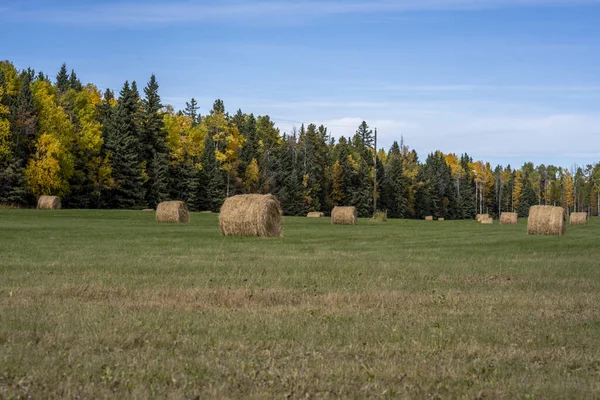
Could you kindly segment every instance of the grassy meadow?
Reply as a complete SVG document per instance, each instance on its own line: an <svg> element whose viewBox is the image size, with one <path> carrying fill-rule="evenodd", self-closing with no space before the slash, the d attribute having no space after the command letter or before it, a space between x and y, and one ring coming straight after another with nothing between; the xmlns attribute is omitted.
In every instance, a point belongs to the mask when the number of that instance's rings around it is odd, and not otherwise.
<svg viewBox="0 0 600 400"><path fill-rule="evenodd" d="M592 218L588 226L569 226L565 237L527 236L525 219L518 226L480 225L473 221L423 221L391 220L382 224L360 219L358 226L331 226L329 219L285 218L283 239L221 238L216 215L192 213L189 225L156 224L153 213L138 211L48 211L0 209L0 398L354 398L377 397L416 398L484 398L529 399L600 398L600 218Z"/></svg>

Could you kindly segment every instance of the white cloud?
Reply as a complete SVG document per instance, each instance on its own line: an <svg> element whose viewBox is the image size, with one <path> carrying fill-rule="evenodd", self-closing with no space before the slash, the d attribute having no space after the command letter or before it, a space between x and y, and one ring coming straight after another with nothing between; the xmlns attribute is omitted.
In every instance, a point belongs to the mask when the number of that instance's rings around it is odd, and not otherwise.
<svg viewBox="0 0 600 400"><path fill-rule="evenodd" d="M600 161L600 151L590 149L600 149L600 113L588 114L547 110L540 112L538 108L524 105L509 105L498 103L481 103L476 111L466 103L450 102L423 103L405 107L400 104L389 104L385 106L379 102L361 109L348 109L344 103L338 108L333 107L334 101L327 110L322 107L324 102L305 102L303 107L296 107L292 113L287 113L285 107L277 110L290 118L283 121L274 117L282 131L290 131L292 127L301 125L288 120L302 120L304 116L313 116L304 123L323 123L336 138L340 136L352 136L361 121L366 120L370 126L378 129L380 147L388 148L394 140L400 140L401 134L407 143L422 156L436 150L461 154L466 152L477 158L503 160L515 159L551 163L566 158L582 163L591 158ZM347 116L330 118L326 115L338 115L345 112Z"/></svg>

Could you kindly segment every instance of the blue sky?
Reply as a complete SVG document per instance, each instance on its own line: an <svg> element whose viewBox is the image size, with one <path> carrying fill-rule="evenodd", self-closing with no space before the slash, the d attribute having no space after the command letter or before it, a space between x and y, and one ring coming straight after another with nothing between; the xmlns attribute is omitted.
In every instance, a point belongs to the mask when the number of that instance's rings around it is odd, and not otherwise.
<svg viewBox="0 0 600 400"><path fill-rule="evenodd" d="M153 72L158 76L163 102L181 109L191 97L197 98L205 114L217 97L223 99L229 112L237 110L271 115L283 132L303 122L324 123L334 136L352 134L362 119L378 129L380 145L386 148L403 134L406 143L417 150L422 157L432 150L463 153L495 163L521 165L524 161L569 166L600 162L600 0L426 0L280 1L270 0L226 1L183 0L167 1L0 1L0 35L5 38L0 46L0 58L12 60L18 68L32 67L53 76L63 62L75 70L82 81L118 91L125 80L136 80L141 88Z"/></svg>

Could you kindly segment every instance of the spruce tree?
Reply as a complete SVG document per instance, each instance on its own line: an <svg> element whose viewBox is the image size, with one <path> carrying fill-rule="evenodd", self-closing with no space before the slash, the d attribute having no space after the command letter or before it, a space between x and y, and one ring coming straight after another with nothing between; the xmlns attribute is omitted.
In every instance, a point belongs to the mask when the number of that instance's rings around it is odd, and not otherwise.
<svg viewBox="0 0 600 400"><path fill-rule="evenodd" d="M56 77L56 85L58 90L61 94L66 92L69 89L70 85L69 80L69 76L67 70L66 63L63 63Z"/></svg>
<svg viewBox="0 0 600 400"><path fill-rule="evenodd" d="M74 70L72 70L69 79L69 87L77 92L81 91L83 87L83 86L81 82L77 77Z"/></svg>
<svg viewBox="0 0 600 400"><path fill-rule="evenodd" d="M389 159L385 169L385 178L382 186L382 204L387 210L388 216L391 218L404 218L406 214L407 204L406 182L403 173L403 168L402 159L399 154L392 154Z"/></svg>
<svg viewBox="0 0 600 400"><path fill-rule="evenodd" d="M117 106L110 111L110 115L103 127L103 135L105 139L105 145L109 158L116 187L110 191L108 203L109 208L141 208L145 206L144 197L144 177L139 158L140 146L137 118L138 114L138 95L126 82L121 91Z"/></svg>
<svg viewBox="0 0 600 400"><path fill-rule="evenodd" d="M141 159L146 162L148 179L144 185L145 191L145 200L151 207L155 208L157 204L168 199L168 150L166 144L166 133L164 126L163 118L160 112L162 107L158 90L158 84L153 74L144 90L145 97L142 103L141 124L140 133Z"/></svg>
<svg viewBox="0 0 600 400"><path fill-rule="evenodd" d="M199 209L217 212L220 208L224 200L226 191L225 180L215 153L216 148L215 143L211 135L207 135L201 157L201 161L202 169L200 175L200 181L201 185L198 192L198 199Z"/></svg>
<svg viewBox="0 0 600 400"><path fill-rule="evenodd" d="M295 153L295 148L296 144L295 137L287 137L284 135L281 146L278 149L275 157L279 162L277 170L275 190L274 193L281 203L285 215L299 216L305 214L305 209L302 183Z"/></svg>
<svg viewBox="0 0 600 400"><path fill-rule="evenodd" d="M183 114L191 119L193 127L199 124L200 122L199 106L195 98L191 98L190 102L186 102L186 106L184 112L183 110Z"/></svg>

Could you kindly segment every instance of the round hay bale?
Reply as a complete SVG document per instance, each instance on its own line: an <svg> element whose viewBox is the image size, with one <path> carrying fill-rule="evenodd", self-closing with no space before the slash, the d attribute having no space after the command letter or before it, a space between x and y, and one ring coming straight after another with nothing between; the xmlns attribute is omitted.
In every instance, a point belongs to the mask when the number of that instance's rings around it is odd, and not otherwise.
<svg viewBox="0 0 600 400"><path fill-rule="evenodd" d="M308 218L319 218L324 217L324 213L322 212L309 212L307 215Z"/></svg>
<svg viewBox="0 0 600 400"><path fill-rule="evenodd" d="M37 209L44 210L57 210L61 209L61 201L59 197L55 196L50 196L44 195L39 197L37 205Z"/></svg>
<svg viewBox="0 0 600 400"><path fill-rule="evenodd" d="M570 216L569 221L570 225L587 225L588 220L588 216L586 212L572 212Z"/></svg>
<svg viewBox="0 0 600 400"><path fill-rule="evenodd" d="M270 194L266 195L254 194L248 194L244 195L238 195L227 198L220 209L219 218L219 224L222 235L227 236L246 236L269 237L278 237L282 236L282 209L280 204L276 197Z"/></svg>
<svg viewBox="0 0 600 400"><path fill-rule="evenodd" d="M561 207L549 206L541 206L532 206L529 211L529 215L527 229L528 235L556 235L561 236L565 234L566 224L565 209Z"/></svg>
<svg viewBox="0 0 600 400"><path fill-rule="evenodd" d="M487 215L480 217L479 222L482 224L493 224L493 218L488 215Z"/></svg>
<svg viewBox="0 0 600 400"><path fill-rule="evenodd" d="M425 219L427 221L433 221L433 216L426 216Z"/></svg>
<svg viewBox="0 0 600 400"><path fill-rule="evenodd" d="M187 223L190 221L188 208L186 204L182 201L166 201L158 204L156 211L156 218L157 222L172 223Z"/></svg>
<svg viewBox="0 0 600 400"><path fill-rule="evenodd" d="M509 212L502 212L500 218L500 224L509 225L514 225L518 224L518 215L517 213Z"/></svg>
<svg viewBox="0 0 600 400"><path fill-rule="evenodd" d="M438 221L445 221L445 218L438 218Z"/></svg>
<svg viewBox="0 0 600 400"><path fill-rule="evenodd" d="M352 206L349 207L335 206L331 213L331 220L332 224L351 225L355 225L357 221L357 212L356 207Z"/></svg>
<svg viewBox="0 0 600 400"><path fill-rule="evenodd" d="M476 215L476 219L479 223L482 218L489 217L489 215L487 214L478 214Z"/></svg>

